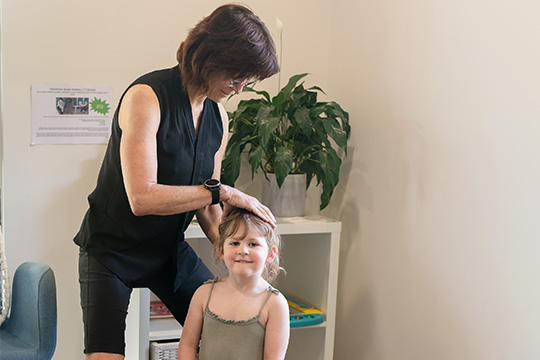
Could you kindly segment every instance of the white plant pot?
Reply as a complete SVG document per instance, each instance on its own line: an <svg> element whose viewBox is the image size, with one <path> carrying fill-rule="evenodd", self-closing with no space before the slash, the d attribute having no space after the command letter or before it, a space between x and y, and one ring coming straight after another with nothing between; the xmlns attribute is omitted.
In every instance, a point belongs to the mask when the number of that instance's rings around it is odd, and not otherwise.
<svg viewBox="0 0 540 360"><path fill-rule="evenodd" d="M279 188L274 174L269 173L267 175L270 181L263 181L262 201L264 205L268 206L276 217L299 217L304 216L305 209L306 189L306 174L289 174L286 178L281 188Z"/></svg>

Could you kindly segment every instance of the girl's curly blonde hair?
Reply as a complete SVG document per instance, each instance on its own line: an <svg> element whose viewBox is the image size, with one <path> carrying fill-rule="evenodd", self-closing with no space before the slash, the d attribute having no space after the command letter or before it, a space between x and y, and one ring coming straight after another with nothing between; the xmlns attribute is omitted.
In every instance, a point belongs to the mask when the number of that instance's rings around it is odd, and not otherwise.
<svg viewBox="0 0 540 360"><path fill-rule="evenodd" d="M280 265L280 255L282 247L282 242L279 233L275 230L266 222L254 214L244 209L235 209L222 221L219 227L219 240L214 243L213 250L214 261L218 264L224 265L219 256L223 250L226 239L236 235L239 231L243 230L242 237L247 235L248 229L255 229L266 241L270 252L274 247L275 251L272 263L267 263L262 275L263 279L270 283L276 279L281 270L285 270Z"/></svg>

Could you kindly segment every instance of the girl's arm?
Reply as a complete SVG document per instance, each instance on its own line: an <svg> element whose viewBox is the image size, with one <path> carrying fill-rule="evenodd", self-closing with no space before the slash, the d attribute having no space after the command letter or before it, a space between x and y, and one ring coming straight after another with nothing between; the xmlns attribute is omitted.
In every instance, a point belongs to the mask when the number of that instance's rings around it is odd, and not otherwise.
<svg viewBox="0 0 540 360"><path fill-rule="evenodd" d="M284 296L281 293L276 296L272 296L269 302L268 313L268 319L266 324L265 347L264 360L283 360L285 357L289 340L290 327L289 312L288 304Z"/></svg>
<svg viewBox="0 0 540 360"><path fill-rule="evenodd" d="M202 328L204 308L207 298L208 298L210 285L203 285L197 289L191 301L187 316L184 325L179 344L177 356L178 360L195 360L197 355Z"/></svg>

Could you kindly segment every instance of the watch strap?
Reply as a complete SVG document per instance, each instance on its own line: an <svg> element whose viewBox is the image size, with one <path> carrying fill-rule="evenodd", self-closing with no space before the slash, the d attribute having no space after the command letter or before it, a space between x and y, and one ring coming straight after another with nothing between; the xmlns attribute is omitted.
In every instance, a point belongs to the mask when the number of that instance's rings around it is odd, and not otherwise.
<svg viewBox="0 0 540 360"><path fill-rule="evenodd" d="M219 180L211 179L209 179L204 182L204 187L211 192L212 198L212 203L210 204L214 205L220 203L220 192L221 184Z"/></svg>
<svg viewBox="0 0 540 360"><path fill-rule="evenodd" d="M220 201L220 191L219 187L215 187L210 189L212 196L212 205L218 204Z"/></svg>

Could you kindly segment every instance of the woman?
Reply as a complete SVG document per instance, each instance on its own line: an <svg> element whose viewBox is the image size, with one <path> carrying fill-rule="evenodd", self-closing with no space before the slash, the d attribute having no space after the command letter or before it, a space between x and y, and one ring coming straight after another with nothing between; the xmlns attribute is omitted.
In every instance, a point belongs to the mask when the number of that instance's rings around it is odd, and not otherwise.
<svg viewBox="0 0 540 360"><path fill-rule="evenodd" d="M225 214L235 207L249 210L275 227L275 219L270 210L254 198L231 187L219 184L220 167L227 140L228 118L220 102L254 81L269 77L279 71L274 44L266 26L247 7L231 4L220 7L194 27L177 51L178 66L144 75L131 84L121 98L113 119L112 132L95 189L89 196L89 209L74 240L80 247L79 274L87 359L123 359L125 319L132 287L147 287L159 296L180 323L184 322L191 297L198 287L213 276L184 240L184 232L195 214L209 241L217 241L223 203Z"/></svg>

